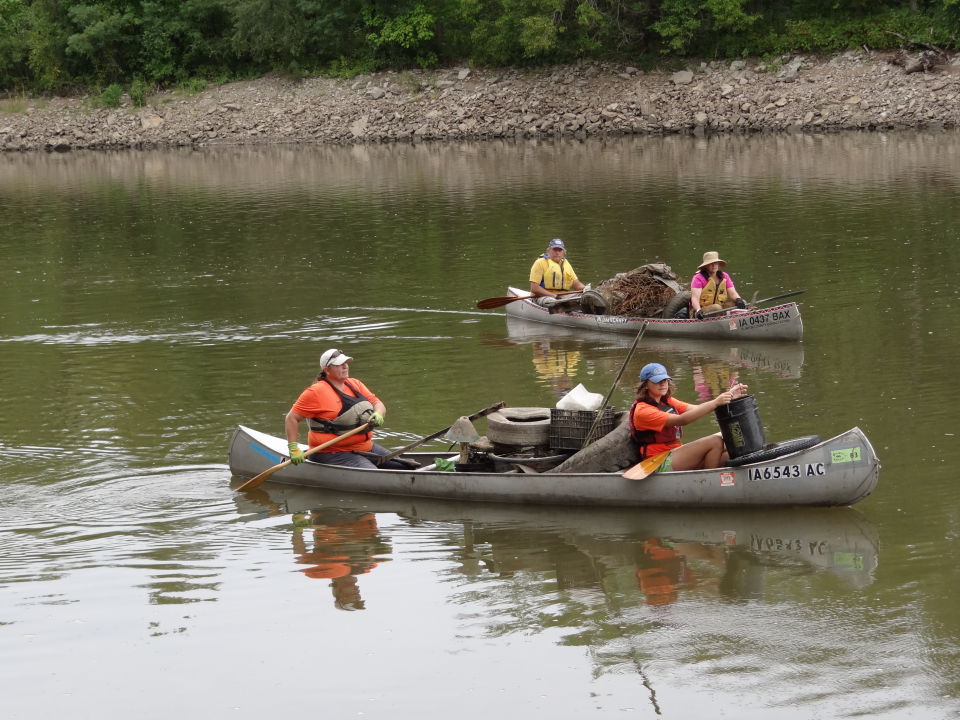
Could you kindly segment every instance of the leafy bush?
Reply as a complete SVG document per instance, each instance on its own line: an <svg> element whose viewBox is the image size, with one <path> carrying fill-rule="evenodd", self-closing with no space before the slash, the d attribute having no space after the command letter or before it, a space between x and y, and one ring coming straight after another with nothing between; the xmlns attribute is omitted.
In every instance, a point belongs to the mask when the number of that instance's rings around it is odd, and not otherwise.
<svg viewBox="0 0 960 720"><path fill-rule="evenodd" d="M99 102L102 107L115 108L120 106L121 99L124 91L121 85L115 83L110 85L101 92L99 96Z"/></svg>
<svg viewBox="0 0 960 720"><path fill-rule="evenodd" d="M196 95L204 91L207 87L208 83L205 79L194 77L183 81L178 84L178 88L185 93L189 95Z"/></svg>
<svg viewBox="0 0 960 720"><path fill-rule="evenodd" d="M147 100L151 89L149 85L141 78L137 77L131 84L129 91L129 95L132 103L135 107L143 107L147 104Z"/></svg>

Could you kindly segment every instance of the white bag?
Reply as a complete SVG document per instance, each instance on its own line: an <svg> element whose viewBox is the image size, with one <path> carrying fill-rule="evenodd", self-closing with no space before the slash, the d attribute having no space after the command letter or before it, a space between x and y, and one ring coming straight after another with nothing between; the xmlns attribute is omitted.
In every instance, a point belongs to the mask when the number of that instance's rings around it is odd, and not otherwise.
<svg viewBox="0 0 960 720"><path fill-rule="evenodd" d="M556 406L558 409L569 410L595 411L600 409L604 399L603 395L589 392L582 384L579 384L558 401Z"/></svg>

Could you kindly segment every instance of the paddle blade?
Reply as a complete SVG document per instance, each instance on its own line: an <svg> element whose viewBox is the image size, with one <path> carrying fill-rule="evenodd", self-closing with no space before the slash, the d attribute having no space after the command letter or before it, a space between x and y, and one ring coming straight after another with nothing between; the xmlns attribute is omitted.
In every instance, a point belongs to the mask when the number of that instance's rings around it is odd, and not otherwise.
<svg viewBox="0 0 960 720"><path fill-rule="evenodd" d="M290 464L291 461L287 460L264 471L246 482L240 486L236 488L236 491L244 491L254 489L258 487L276 471Z"/></svg>
<svg viewBox="0 0 960 720"><path fill-rule="evenodd" d="M502 297L495 297L477 301L476 306L479 309L491 309L501 307L511 302L522 299L522 296L506 296Z"/></svg>
<svg viewBox="0 0 960 720"><path fill-rule="evenodd" d="M523 295L521 296L507 296L488 298L477 302L476 307L480 309L490 309L499 307L515 301L529 298L533 295ZM582 291L565 291L554 293L555 298L567 295L572 295L580 293Z"/></svg>
<svg viewBox="0 0 960 720"><path fill-rule="evenodd" d="M623 474L623 478L634 480L640 480L644 479L653 473L659 470L670 454L670 451L665 451L656 455L647 458L626 470Z"/></svg>

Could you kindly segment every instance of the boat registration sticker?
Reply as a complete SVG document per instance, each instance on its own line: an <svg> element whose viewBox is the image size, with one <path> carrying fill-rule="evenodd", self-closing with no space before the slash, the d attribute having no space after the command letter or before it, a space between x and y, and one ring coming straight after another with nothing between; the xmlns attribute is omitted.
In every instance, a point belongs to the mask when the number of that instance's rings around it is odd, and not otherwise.
<svg viewBox="0 0 960 720"><path fill-rule="evenodd" d="M726 471L728 472L720 472L720 487L735 486L735 476L734 472Z"/></svg>
<svg viewBox="0 0 960 720"><path fill-rule="evenodd" d="M728 321L728 329L732 331L734 331L738 329L738 324L736 319L735 319Z"/></svg>
<svg viewBox="0 0 960 720"><path fill-rule="evenodd" d="M848 462L854 462L862 460L862 453L861 448L857 447L852 448L835 450L831 451L831 460L834 464Z"/></svg>

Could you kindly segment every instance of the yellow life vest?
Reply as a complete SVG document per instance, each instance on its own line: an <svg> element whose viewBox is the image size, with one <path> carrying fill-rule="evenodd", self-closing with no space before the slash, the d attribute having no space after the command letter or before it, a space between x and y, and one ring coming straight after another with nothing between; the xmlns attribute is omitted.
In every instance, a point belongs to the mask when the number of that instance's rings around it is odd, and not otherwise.
<svg viewBox="0 0 960 720"><path fill-rule="evenodd" d="M577 276L569 262L565 259L558 263L546 257L541 257L537 261L543 268L543 274L539 284L550 291L570 290L577 278Z"/></svg>
<svg viewBox="0 0 960 720"><path fill-rule="evenodd" d="M725 276L718 286L715 275L711 275L706 286L702 289L700 297L700 306L702 308L708 305L717 304L722 305L728 301L727 290L727 281Z"/></svg>

